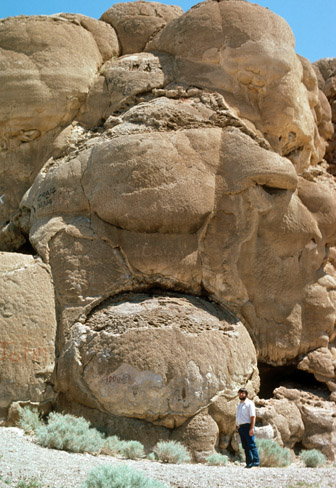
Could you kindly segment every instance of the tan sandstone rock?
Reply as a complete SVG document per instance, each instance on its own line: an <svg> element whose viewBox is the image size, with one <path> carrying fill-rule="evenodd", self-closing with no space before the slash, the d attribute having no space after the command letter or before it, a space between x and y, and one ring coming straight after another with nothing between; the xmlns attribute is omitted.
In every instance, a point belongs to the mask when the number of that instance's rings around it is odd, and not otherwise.
<svg viewBox="0 0 336 488"><path fill-rule="evenodd" d="M282 399L259 400L257 403L257 416L258 422L265 426L271 426L273 429L275 439L282 445L286 447L293 448L295 444L301 442L304 434L304 425L299 408L296 404L286 398L280 398Z"/></svg>
<svg viewBox="0 0 336 488"><path fill-rule="evenodd" d="M0 343L1 348L0 357L0 387L1 393L0 410L1 416L6 415L8 409L12 402L19 400L24 401L42 402L54 398L54 392L49 385L55 362L55 347L56 321L54 293L49 267L31 256L15 253L0 253Z"/></svg>
<svg viewBox="0 0 336 488"><path fill-rule="evenodd" d="M335 425L336 413L335 403L327 401L321 394L319 396L315 394L294 389L289 389L281 387L274 390L274 394L277 400L273 401L275 405L280 401L286 399L291 403L296 405L300 411L301 416L304 424L304 430L302 438L302 445L307 449L317 449L322 451L329 459L334 460L336 456Z"/></svg>
<svg viewBox="0 0 336 488"><path fill-rule="evenodd" d="M207 457L214 453L214 449L218 444L218 436L219 432L217 424L211 416L204 410L195 415L192 419L187 421L179 428L175 430L172 438L183 444L193 454L193 459L197 462L205 462Z"/></svg>
<svg viewBox="0 0 336 488"><path fill-rule="evenodd" d="M230 104L238 109L241 117L248 119L264 134L275 150L289 158L300 172L311 163L315 164L321 159L320 144L325 147L325 143L319 135L315 122L315 110L319 108L318 89L315 75L309 63L296 55L294 49L294 36L285 20L266 9L254 4L237 1L221 2L210 0L195 6L179 18L172 20L149 44L145 50L166 52L175 56L177 67L177 79L182 82L222 93Z"/></svg>
<svg viewBox="0 0 336 488"><path fill-rule="evenodd" d="M274 398L267 400L257 399L257 422L265 427L272 427L275 439L282 445L286 447L293 448L301 446L306 449L316 449L320 450L331 460L335 459L336 454L335 431L335 419L336 411L334 403L326 400L326 396L291 388L280 387L274 390Z"/></svg>
<svg viewBox="0 0 336 488"><path fill-rule="evenodd" d="M320 88L326 96L331 108L333 128L334 128L334 134L328 146L325 157L329 164L329 170L334 176L336 173L336 58L324 58L314 63L313 67L315 70Z"/></svg>
<svg viewBox="0 0 336 488"><path fill-rule="evenodd" d="M309 353L302 359L298 365L298 368L308 372L313 373L317 380L326 383L335 381L336 362L336 358L333 349L324 348L320 348L313 351Z"/></svg>
<svg viewBox="0 0 336 488"><path fill-rule="evenodd" d="M120 53L119 41L115 30L108 24L102 21L100 21L84 15L78 14L61 13L58 17L69 20L73 23L81 26L89 32L91 33L95 41L104 61L106 61L114 57L118 57Z"/></svg>
<svg viewBox="0 0 336 488"><path fill-rule="evenodd" d="M22 207L31 210L30 239L46 260L52 246L56 286L63 305L87 304L98 296L102 297L127 289L134 278L198 293L202 286L222 304L230 304L230 309L243 317L256 345L260 359L281 364L315 348L326 347L334 335L335 310L333 285L319 273L327 260L326 247L335 242L335 184L328 174L307 172L306 178L298 177L291 162L271 151L229 110L214 106L214 100L201 102L195 97L182 101L160 97L135 106L119 117L117 124L101 135L84 131L81 150L60 159L52 159L46 164L22 202ZM89 245L103 250L101 263L108 263L109 248L122 264L123 272L113 286L105 264L97 286L93 262L85 258ZM82 263L80 272L74 267L67 280L62 276L70 261ZM73 244L54 234L62 228L72 234Z"/></svg>
<svg viewBox="0 0 336 488"><path fill-rule="evenodd" d="M217 306L201 299L175 294L158 294L153 295L133 293L119 296L104 302L84 320L73 327L72 339L64 350L64 354L59 363L60 389L68 394L68 398L85 404L87 397L95 405L114 415L143 419L170 428L177 427L215 400L217 396L232 397L240 385L257 376L254 347L243 325ZM244 351L240 350L240 343L244 343ZM72 374L67 374L70 367Z"/></svg>
<svg viewBox="0 0 336 488"><path fill-rule="evenodd" d="M305 430L302 443L306 449L318 449L330 459L334 460L336 456L336 441L335 436L336 420L336 409L335 405L325 402L321 402L320 405L313 406L305 405L301 407L302 416L305 426Z"/></svg>
<svg viewBox="0 0 336 488"><path fill-rule="evenodd" d="M86 27L62 16L23 16L0 20L0 68L1 73L0 94L0 193L3 203L0 207L0 222L7 221L18 211L18 205L24 193L34 180L37 173L49 156L51 144L60 129L72 121L85 99L99 67L107 56L117 53L115 34L111 27L102 22L82 19Z"/></svg>
<svg viewBox="0 0 336 488"><path fill-rule="evenodd" d="M91 89L88 98L87 103L82 107L78 118L80 122L88 126L94 125L93 116L95 114L96 122L101 118L106 120L112 114L119 113L144 100L144 97L149 94L155 89L159 89L173 81L173 76L174 62L171 56L163 54L157 56L150 53L140 53L138 54L126 55L116 60L112 59L106 62L101 71L101 75Z"/></svg>
<svg viewBox="0 0 336 488"><path fill-rule="evenodd" d="M113 26L117 33L121 46L121 54L137 53L143 51L148 41L171 20L181 15L183 12L182 8L172 5L166 5L155 2L140 1L135 2L117 3L105 12L101 17L102 20Z"/></svg>

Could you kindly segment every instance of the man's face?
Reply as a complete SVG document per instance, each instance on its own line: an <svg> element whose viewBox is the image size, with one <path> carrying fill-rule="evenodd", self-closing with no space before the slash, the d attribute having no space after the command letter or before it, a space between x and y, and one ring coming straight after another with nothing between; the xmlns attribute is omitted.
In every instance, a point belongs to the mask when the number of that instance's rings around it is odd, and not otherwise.
<svg viewBox="0 0 336 488"><path fill-rule="evenodd" d="M238 394L240 401L242 401L242 402L246 400L247 396L247 394L245 392L241 391L239 391Z"/></svg>

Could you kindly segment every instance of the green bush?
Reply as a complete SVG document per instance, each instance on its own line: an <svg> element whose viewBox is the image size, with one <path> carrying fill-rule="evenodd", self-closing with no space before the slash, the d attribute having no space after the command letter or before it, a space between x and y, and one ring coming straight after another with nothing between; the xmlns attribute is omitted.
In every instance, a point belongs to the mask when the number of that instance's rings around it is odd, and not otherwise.
<svg viewBox="0 0 336 488"><path fill-rule="evenodd" d="M154 451L159 460L168 463L174 463L178 464L191 461L191 457L187 450L181 443L174 441L161 441L156 444Z"/></svg>
<svg viewBox="0 0 336 488"><path fill-rule="evenodd" d="M23 408L19 407L19 419L18 423L19 427L23 429L26 433L31 434L35 432L40 427L44 424L42 424L39 412L35 409L31 410L28 406Z"/></svg>
<svg viewBox="0 0 336 488"><path fill-rule="evenodd" d="M304 450L300 452L300 458L304 463L306 467L316 467L324 465L326 462L326 458L324 454L318 450L316 449L312 449L310 450Z"/></svg>
<svg viewBox="0 0 336 488"><path fill-rule="evenodd" d="M90 424L84 418L72 416L68 414L64 415L59 413L50 413L47 425L42 425L36 429L36 434L38 443L45 447L74 452L82 452L99 453L104 445L104 440L102 434L95 429L90 427Z"/></svg>
<svg viewBox="0 0 336 488"><path fill-rule="evenodd" d="M286 488L320 488L321 485L316 483L312 483L303 481L299 481L294 484L292 484L286 485Z"/></svg>
<svg viewBox="0 0 336 488"><path fill-rule="evenodd" d="M289 449L281 447L276 441L269 439L257 439L256 442L259 454L260 460L260 466L269 467L282 467L290 465L290 453Z"/></svg>
<svg viewBox="0 0 336 488"><path fill-rule="evenodd" d="M15 486L15 488L42 488L42 485L40 481L35 478L30 478L32 479L23 479L17 482L17 483Z"/></svg>
<svg viewBox="0 0 336 488"><path fill-rule="evenodd" d="M108 451L109 456L110 455L116 455L120 454L121 447L123 443L118 437L114 435L115 436L109 436L105 441L104 450Z"/></svg>
<svg viewBox="0 0 336 488"><path fill-rule="evenodd" d="M218 453L213 453L206 458L206 462L210 465L226 465L228 462L228 457L222 454Z"/></svg>
<svg viewBox="0 0 336 488"><path fill-rule="evenodd" d="M144 447L140 442L136 441L122 441L120 447L120 452L122 456L128 459L136 459L144 457Z"/></svg>
<svg viewBox="0 0 336 488"><path fill-rule="evenodd" d="M109 465L100 465L92 470L88 475L86 479L81 486L84 488L169 488L165 484L147 477L144 473L135 470L125 465L119 465L115 466Z"/></svg>

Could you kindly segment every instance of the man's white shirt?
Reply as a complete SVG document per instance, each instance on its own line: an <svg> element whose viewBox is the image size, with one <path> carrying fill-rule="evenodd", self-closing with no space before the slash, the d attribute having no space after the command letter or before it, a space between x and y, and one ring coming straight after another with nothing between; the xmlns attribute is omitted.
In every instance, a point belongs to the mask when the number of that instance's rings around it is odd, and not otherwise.
<svg viewBox="0 0 336 488"><path fill-rule="evenodd" d="M242 424L250 423L251 421L251 417L255 417L256 415L255 406L253 402L250 399L246 398L244 402L240 402L238 406L236 418L236 422L238 426Z"/></svg>

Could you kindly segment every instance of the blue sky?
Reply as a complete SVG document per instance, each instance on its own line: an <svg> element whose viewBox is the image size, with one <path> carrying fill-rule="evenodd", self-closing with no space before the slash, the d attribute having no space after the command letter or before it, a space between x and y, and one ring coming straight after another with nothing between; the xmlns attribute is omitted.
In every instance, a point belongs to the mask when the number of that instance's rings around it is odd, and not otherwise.
<svg viewBox="0 0 336 488"><path fill-rule="evenodd" d="M325 57L336 57L336 0L253 0L253 3L257 3L269 9L285 18L293 30L296 40L296 51L312 61ZM22 14L29 15L49 14L61 12L81 13L97 19L110 7L115 3L119 3L124 0L115 1L111 0L0 0L0 18ZM199 1L187 0L174 0L168 1L164 0L160 3L180 5L185 11Z"/></svg>

